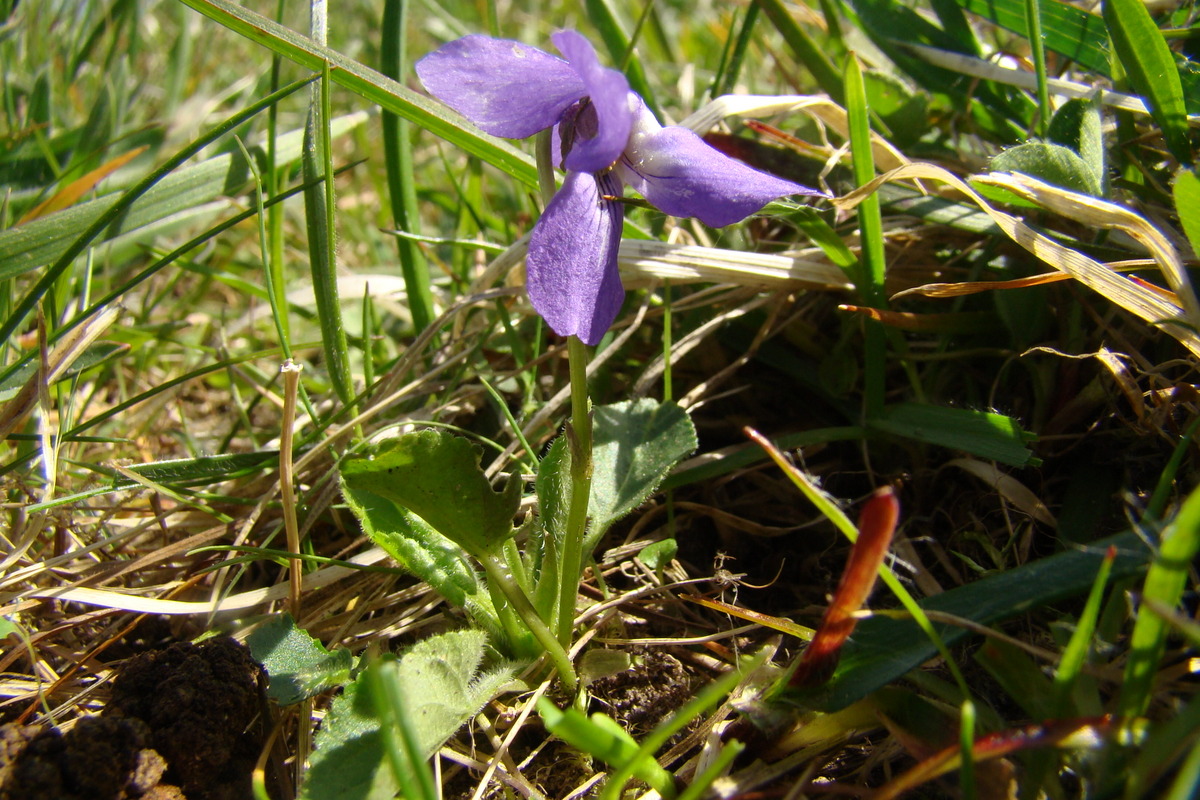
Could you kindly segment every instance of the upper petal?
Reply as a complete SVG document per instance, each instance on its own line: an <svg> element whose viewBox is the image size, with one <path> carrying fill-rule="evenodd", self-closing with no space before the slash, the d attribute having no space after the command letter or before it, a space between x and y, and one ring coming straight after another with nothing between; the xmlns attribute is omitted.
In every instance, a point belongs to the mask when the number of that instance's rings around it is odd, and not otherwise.
<svg viewBox="0 0 1200 800"><path fill-rule="evenodd" d="M419 60L415 66L418 77L431 94L469 119L489 134L509 138L525 138L555 124L565 109L585 95L587 90L583 81L572 65L548 53L512 40L497 39L480 35L470 35L446 44Z"/></svg>
<svg viewBox="0 0 1200 800"><path fill-rule="evenodd" d="M589 173L569 172L563 185L546 208L531 235L527 259L527 291L534 308L558 335L576 335L587 345L596 345L619 313L625 295L616 265L624 209L620 202L602 199L601 192L613 194L620 189L611 176L599 178Z"/></svg>
<svg viewBox="0 0 1200 800"><path fill-rule="evenodd" d="M825 196L822 192L756 170L715 150L692 131L681 127L660 127L648 110L642 109L617 172L622 180L662 211L673 216L694 217L715 228L734 223L759 210L770 201L784 196L796 194Z"/></svg>
<svg viewBox="0 0 1200 800"><path fill-rule="evenodd" d="M585 91L595 112L598 127L594 137L587 139L577 139L566 158L565 167L569 170L593 173L606 169L617 160L627 143L633 119L628 81L622 73L601 66L594 49L587 39L575 31L565 30L553 34L551 38L557 48L562 52L585 87Z"/></svg>

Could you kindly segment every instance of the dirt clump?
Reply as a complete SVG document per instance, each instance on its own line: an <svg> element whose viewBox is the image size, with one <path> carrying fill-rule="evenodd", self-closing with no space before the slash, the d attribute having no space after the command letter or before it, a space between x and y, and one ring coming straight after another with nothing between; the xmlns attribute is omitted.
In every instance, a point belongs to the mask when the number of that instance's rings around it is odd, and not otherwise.
<svg viewBox="0 0 1200 800"><path fill-rule="evenodd" d="M251 775L263 744L265 724L264 670L241 644L225 636L200 644L176 643L160 650L135 656L122 665L113 684L111 698L99 716L80 718L69 732L10 724L0 727L0 800L251 800Z"/></svg>
<svg viewBox="0 0 1200 800"><path fill-rule="evenodd" d="M80 719L66 735L57 729L9 724L0 727L0 800L125 800L130 797L145 800L173 800L184 797L177 788L159 783L167 765L158 754L147 746L150 731L144 723L136 719L94 716Z"/></svg>

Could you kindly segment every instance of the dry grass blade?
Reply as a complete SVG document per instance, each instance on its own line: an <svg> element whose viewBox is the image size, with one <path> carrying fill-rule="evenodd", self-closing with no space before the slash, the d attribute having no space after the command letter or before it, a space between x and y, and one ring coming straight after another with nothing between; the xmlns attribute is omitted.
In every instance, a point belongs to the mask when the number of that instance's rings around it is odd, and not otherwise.
<svg viewBox="0 0 1200 800"><path fill-rule="evenodd" d="M928 180L946 183L973 201L1015 242L1042 261L1074 278L1132 314L1170 334L1194 354L1200 356L1200 340L1193 316L1161 295L1120 275L1105 265L1079 252L1066 247L1038 232L1014 216L994 208L964 181L942 167L925 163L913 163L888 172L845 196L832 200L837 207L850 209L886 183L905 180ZM1086 224L1118 228L1137 238L1152 242L1152 253L1170 280L1177 281L1190 293L1177 253L1136 224L1137 215L1112 204L1068 192L1027 176L992 173L975 179L1007 189L1025 197L1053 204L1053 208L1065 214L1073 211L1093 221Z"/></svg>
<svg viewBox="0 0 1200 800"><path fill-rule="evenodd" d="M1047 507L1037 495L1016 478L1003 472L996 464L968 458L956 458L947 462L947 466L955 466L978 478L1027 515L1053 528L1057 528L1057 521Z"/></svg>
<svg viewBox="0 0 1200 800"><path fill-rule="evenodd" d="M32 598L52 599L139 613L170 615L205 615L224 612L241 612L286 599L289 593L289 585L282 583L270 587L246 591L214 601L182 601L140 596L115 591L77 586L53 588L35 588L9 598L9 602ZM312 591L359 573L357 569L340 566L328 566L304 575L302 586L303 591ZM381 562L387 557L380 548L373 548L348 559L356 564L366 566ZM10 606L0 607L0 613L10 613ZM170 586L157 586L157 590L170 590Z"/></svg>
<svg viewBox="0 0 1200 800"><path fill-rule="evenodd" d="M22 224L70 206L92 191L100 182L144 152L148 148L138 147L111 160L91 171L60 189L56 194L37 205L21 217L17 224Z"/></svg>
<svg viewBox="0 0 1200 800"><path fill-rule="evenodd" d="M965 283L939 283L927 284L897 292L888 299L893 301L908 296L921 296L942 298L964 296L989 291L1018 289L1070 280L1071 275L1060 273L1049 273L1029 277L1003 281L973 281Z"/></svg>
<svg viewBox="0 0 1200 800"><path fill-rule="evenodd" d="M628 288L668 278L674 283L699 282L723 283L784 290L808 287L842 289L851 289L843 271L828 261L789 256L737 251L692 245L671 244L655 240L625 240L620 244L619 265Z"/></svg>
<svg viewBox="0 0 1200 800"><path fill-rule="evenodd" d="M1147 249L1160 267L1171 288L1182 305L1193 328L1200 330L1200 306L1180 256L1165 236L1145 218L1120 205L1052 185L1027 175L1011 173L991 173L976 179L980 182L1001 187L1054 212L1088 227L1119 230L1131 236Z"/></svg>

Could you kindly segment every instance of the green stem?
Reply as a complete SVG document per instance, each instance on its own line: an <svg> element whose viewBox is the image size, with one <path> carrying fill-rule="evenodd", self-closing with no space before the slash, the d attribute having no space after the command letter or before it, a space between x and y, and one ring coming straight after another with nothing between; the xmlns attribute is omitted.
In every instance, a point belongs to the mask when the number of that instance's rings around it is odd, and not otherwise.
<svg viewBox="0 0 1200 800"><path fill-rule="evenodd" d="M1039 113L1037 128L1039 135L1045 137L1051 117L1044 44L1042 34L1040 0L1026 0L1025 9L1028 34L1037 82L1037 94Z"/></svg>
<svg viewBox="0 0 1200 800"><path fill-rule="evenodd" d="M578 680L566 650L539 616L526 595L516 583L498 555L481 559L481 563L487 575L489 587L498 588L513 609L526 625L532 634L545 649L546 653L568 693L574 694L578 687Z"/></svg>
<svg viewBox="0 0 1200 800"><path fill-rule="evenodd" d="M567 524L560 564L560 588L558 608L558 640L565 648L570 642L573 634L575 603L578 592L578 583L582 573L583 543L586 533L592 474L592 417L587 387L586 370L589 355L586 346L575 335L568 338L568 350L572 404L571 419L566 432L571 455L570 469L571 493Z"/></svg>

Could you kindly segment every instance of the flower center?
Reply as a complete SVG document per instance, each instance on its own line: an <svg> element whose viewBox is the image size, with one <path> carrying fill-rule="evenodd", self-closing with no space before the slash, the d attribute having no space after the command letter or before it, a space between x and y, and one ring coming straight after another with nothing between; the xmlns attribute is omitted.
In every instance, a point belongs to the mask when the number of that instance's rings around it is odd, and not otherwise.
<svg viewBox="0 0 1200 800"><path fill-rule="evenodd" d="M589 97L584 97L566 109L561 117L558 128L559 132L561 159L559 164L561 168L566 159L576 142L590 140L598 134L599 129L598 118L595 107Z"/></svg>

